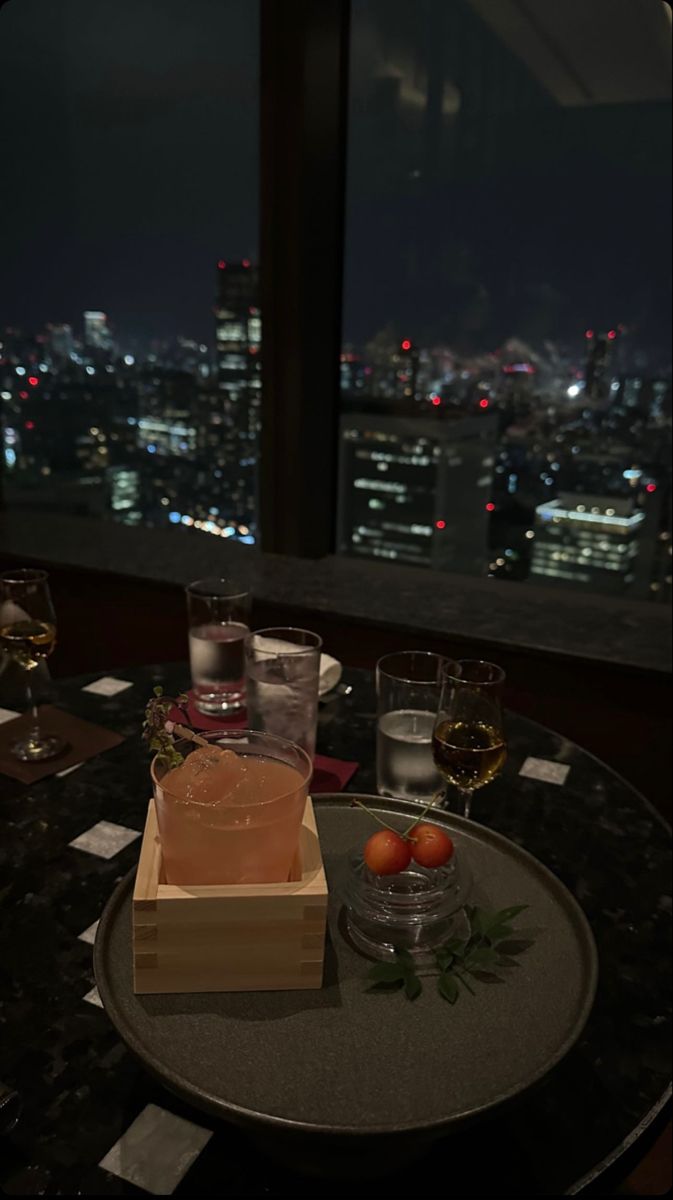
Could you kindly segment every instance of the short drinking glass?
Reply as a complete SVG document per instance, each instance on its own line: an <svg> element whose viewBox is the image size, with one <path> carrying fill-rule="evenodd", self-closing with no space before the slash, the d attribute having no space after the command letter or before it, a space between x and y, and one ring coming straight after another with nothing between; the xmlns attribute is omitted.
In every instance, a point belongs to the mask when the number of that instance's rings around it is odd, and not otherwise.
<svg viewBox="0 0 673 1200"><path fill-rule="evenodd" d="M445 670L432 744L434 760L445 780L456 788L463 802L464 815L469 818L473 793L493 780L503 768L507 755L503 721L502 696L505 674L498 665L478 660L461 660L453 668Z"/></svg>
<svg viewBox="0 0 673 1200"><path fill-rule="evenodd" d="M203 736L216 755L218 750L231 752L222 775L217 782L218 794L213 795L213 770L204 769L202 748L189 741L178 742L176 746L186 761L174 769L158 756L153 761L151 771L167 883L189 885L287 882L296 856L312 767L309 757L295 745L269 734L244 730L214 731Z"/></svg>
<svg viewBox="0 0 673 1200"><path fill-rule="evenodd" d="M247 711L249 727L272 733L290 740L299 746L313 759L315 751L319 691L321 638L312 632L297 628L282 627L264 629L251 634L246 640Z"/></svg>
<svg viewBox="0 0 673 1200"><path fill-rule="evenodd" d="M196 708L204 714L218 716L239 711L245 703L245 682L244 641L249 632L250 594L229 580L220 578L208 578L191 583L186 589L189 625L189 644L191 676Z"/></svg>
<svg viewBox="0 0 673 1200"><path fill-rule="evenodd" d="M404 651L386 655L377 662L376 681L378 709L377 730L377 789L380 795L417 800L428 803L443 784L432 757L432 737L440 695L443 669L451 665L449 660L435 653L416 651Z"/></svg>

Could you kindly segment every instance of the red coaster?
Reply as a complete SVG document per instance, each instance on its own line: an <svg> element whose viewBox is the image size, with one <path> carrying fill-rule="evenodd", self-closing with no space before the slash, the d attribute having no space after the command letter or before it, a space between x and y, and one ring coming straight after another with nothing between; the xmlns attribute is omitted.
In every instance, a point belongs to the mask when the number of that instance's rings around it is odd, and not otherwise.
<svg viewBox="0 0 673 1200"><path fill-rule="evenodd" d="M314 772L310 787L311 794L343 791L358 768L359 763L350 761L341 760L327 756L315 755L314 762Z"/></svg>
<svg viewBox="0 0 673 1200"><path fill-rule="evenodd" d="M211 716L201 713L196 707L193 694L190 690L188 694L188 703L185 710L179 710L174 707L169 714L169 720L176 722L184 722L186 714L188 725L196 731L214 731L222 729L246 728L247 718L246 709L242 709L228 717L220 716Z"/></svg>
<svg viewBox="0 0 673 1200"><path fill-rule="evenodd" d="M357 762L347 761L316 754L314 760L314 772L310 787L311 793L326 793L343 791L359 766ZM181 712L175 707L169 714L169 719L176 722L183 722L186 714L188 723L193 729L202 731L226 729L247 728L247 715L244 709L234 716L226 718L208 716L198 711L195 704L193 694L189 691L186 712Z"/></svg>

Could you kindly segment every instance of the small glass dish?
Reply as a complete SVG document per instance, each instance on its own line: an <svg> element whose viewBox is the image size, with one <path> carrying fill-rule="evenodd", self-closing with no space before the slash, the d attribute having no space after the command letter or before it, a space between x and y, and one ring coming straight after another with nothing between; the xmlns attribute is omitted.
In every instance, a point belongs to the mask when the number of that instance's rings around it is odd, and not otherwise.
<svg viewBox="0 0 673 1200"><path fill-rule="evenodd" d="M473 879L463 857L455 853L448 865L435 869L424 868L414 862L402 873L386 876L376 875L365 865L362 854L357 852L349 859L344 898L349 936L356 948L368 956L383 961L392 960L397 950L404 949L412 954L420 966L433 962L432 953L452 936L470 936L466 918L462 910L468 899Z"/></svg>

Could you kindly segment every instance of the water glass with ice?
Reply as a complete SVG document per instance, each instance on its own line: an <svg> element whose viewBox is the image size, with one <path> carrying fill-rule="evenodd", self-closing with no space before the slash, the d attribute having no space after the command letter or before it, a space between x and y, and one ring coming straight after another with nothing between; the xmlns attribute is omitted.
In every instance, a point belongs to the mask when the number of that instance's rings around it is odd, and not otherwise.
<svg viewBox="0 0 673 1200"><path fill-rule="evenodd" d="M249 633L250 593L234 581L222 578L206 578L190 584L186 589L189 625L189 647L192 684L196 708L202 713L213 716L221 716L238 712L245 704L245 673L244 642Z"/></svg>
<svg viewBox="0 0 673 1200"><path fill-rule="evenodd" d="M264 629L251 634L246 640L246 682L248 721L251 728L265 731L287 739L299 746L313 759L315 751L319 691L321 638L312 632L297 628L281 627Z"/></svg>
<svg viewBox="0 0 673 1200"><path fill-rule="evenodd" d="M404 651L386 655L377 662L376 681L378 709L377 726L377 790L380 795L428 802L443 785L441 777L434 764L432 752L432 737L440 695L443 670L450 664L449 660L435 653L416 651Z"/></svg>

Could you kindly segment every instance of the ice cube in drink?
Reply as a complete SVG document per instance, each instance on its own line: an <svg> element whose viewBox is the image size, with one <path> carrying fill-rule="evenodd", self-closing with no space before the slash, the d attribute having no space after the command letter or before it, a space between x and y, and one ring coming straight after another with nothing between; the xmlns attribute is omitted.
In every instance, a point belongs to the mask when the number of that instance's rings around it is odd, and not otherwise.
<svg viewBox="0 0 673 1200"><path fill-rule="evenodd" d="M248 659L247 680L247 696L248 716L251 725L290 740L300 746L313 758L315 751L318 705L319 675L319 649L307 651L305 645L288 643L277 639L266 638L255 634Z"/></svg>
<svg viewBox="0 0 673 1200"><path fill-rule="evenodd" d="M183 764L158 777L156 761L153 769L155 800L167 883L186 885L287 882L297 849L310 776L310 761L292 746L301 769L268 754L237 752L211 745L193 750Z"/></svg>
<svg viewBox="0 0 673 1200"><path fill-rule="evenodd" d="M218 714L242 708L245 697L244 674L244 641L249 632L248 625L232 621L223 623L210 623L193 626L189 632L190 667L197 709L207 714Z"/></svg>
<svg viewBox="0 0 673 1200"><path fill-rule="evenodd" d="M442 785L442 778L435 766L432 754L432 736L436 717L432 711L401 709L386 713L379 718L377 726L377 788L378 794L428 802Z"/></svg>

